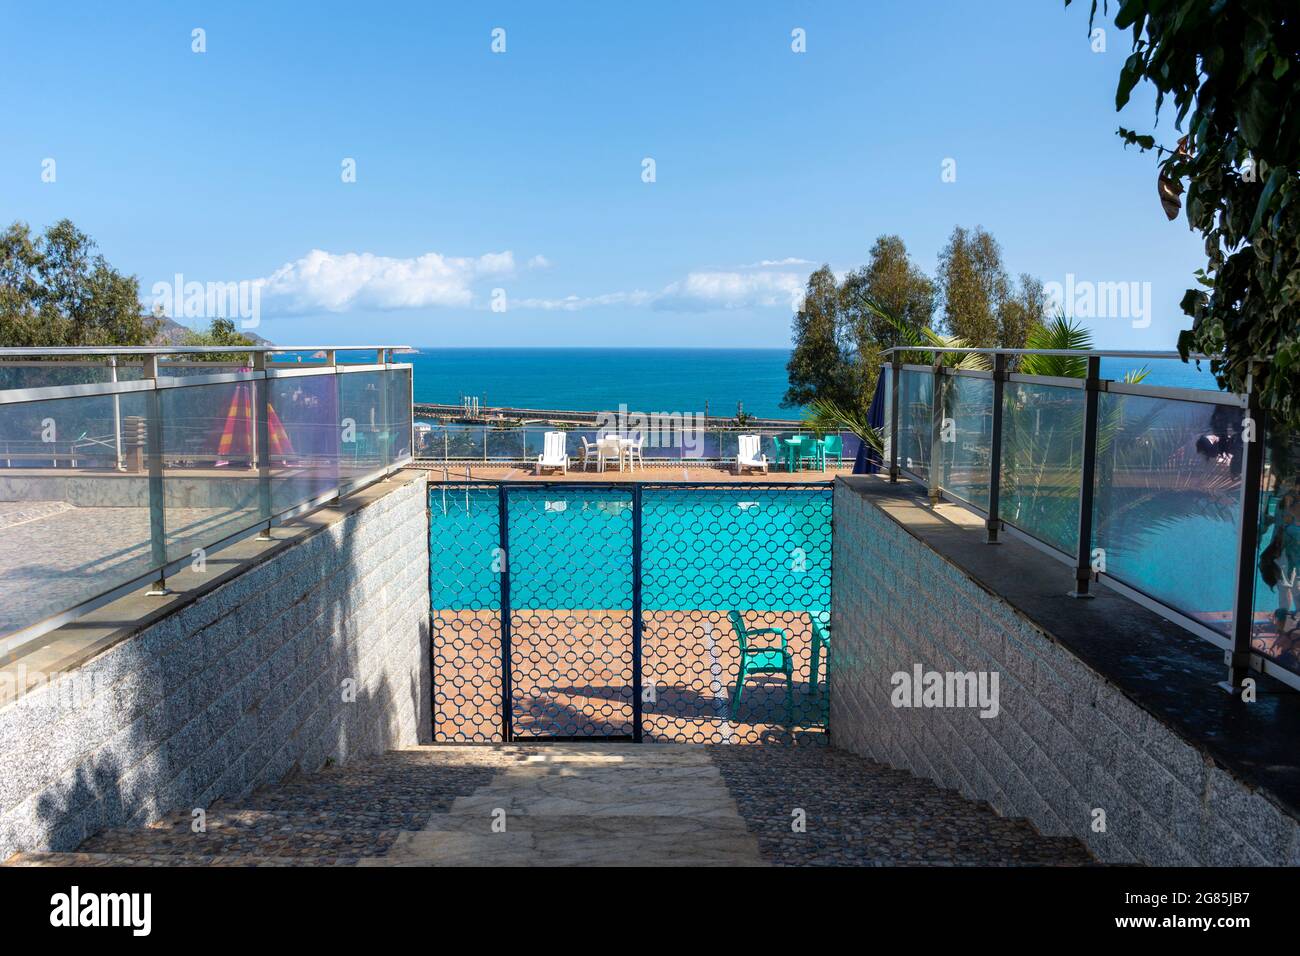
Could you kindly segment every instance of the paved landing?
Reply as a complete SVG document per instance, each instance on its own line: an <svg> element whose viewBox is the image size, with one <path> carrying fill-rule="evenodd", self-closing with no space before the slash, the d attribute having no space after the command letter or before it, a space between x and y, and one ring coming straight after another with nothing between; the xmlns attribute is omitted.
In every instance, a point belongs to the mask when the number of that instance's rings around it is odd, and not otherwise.
<svg viewBox="0 0 1300 956"><path fill-rule="evenodd" d="M757 865L762 862L756 837L750 833L716 767L702 748L681 744L603 745L554 744L513 749L519 758L470 795L457 799L447 813L434 814L422 831L403 834L383 857L362 861L368 865L671 865L684 866Z"/></svg>

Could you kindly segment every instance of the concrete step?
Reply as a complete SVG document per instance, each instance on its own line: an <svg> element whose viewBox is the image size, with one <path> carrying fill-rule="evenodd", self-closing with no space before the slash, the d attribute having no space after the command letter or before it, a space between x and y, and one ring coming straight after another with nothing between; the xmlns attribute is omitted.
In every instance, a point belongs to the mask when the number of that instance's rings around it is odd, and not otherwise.
<svg viewBox="0 0 1300 956"><path fill-rule="evenodd" d="M361 866L752 866L760 863L757 839L739 819L672 816L518 816L505 818L505 831L495 832L488 822L452 815L435 817L424 832L403 833L384 856L361 860Z"/></svg>
<svg viewBox="0 0 1300 956"><path fill-rule="evenodd" d="M239 867L252 866L264 867L341 866L355 865L355 861L326 857L272 857L238 856L227 857L196 855L89 853L79 851L62 853L48 852L32 852L16 854L0 865L15 867L158 867L197 866Z"/></svg>
<svg viewBox="0 0 1300 956"><path fill-rule="evenodd" d="M354 827L328 827L307 822L300 826L284 826L281 819L263 820L250 825L212 826L204 832L193 832L187 823L172 825L166 823L143 827L127 827L108 830L87 840L78 848L80 852L136 856L164 856L325 858L354 861L364 856L383 854L395 841L402 830L398 828L378 829Z"/></svg>

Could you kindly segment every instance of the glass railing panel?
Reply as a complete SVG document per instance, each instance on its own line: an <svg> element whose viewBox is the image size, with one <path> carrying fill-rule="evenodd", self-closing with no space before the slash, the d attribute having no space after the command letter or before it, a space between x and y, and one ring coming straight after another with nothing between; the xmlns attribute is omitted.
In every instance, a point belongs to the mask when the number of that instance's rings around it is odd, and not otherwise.
<svg viewBox="0 0 1300 956"><path fill-rule="evenodd" d="M487 440L488 456L490 460L498 460L502 459L515 461L522 460L525 454L526 440L523 430L515 428L489 428L487 432Z"/></svg>
<svg viewBox="0 0 1300 956"><path fill-rule="evenodd" d="M389 448L390 464L408 459L412 456L411 434L412 436L412 369L390 369L385 373L389 392L389 412L391 439Z"/></svg>
<svg viewBox="0 0 1300 956"><path fill-rule="evenodd" d="M159 389L158 400L162 420L163 494L166 558L167 562L190 556L194 551L252 527L269 516L259 513L259 482L256 415L257 394L262 390L259 382L247 381L231 383Z"/></svg>
<svg viewBox="0 0 1300 956"><path fill-rule="evenodd" d="M115 371L106 361L100 360L39 361L33 360L0 361L0 391L15 390L93 383L106 383L114 381L138 381L143 377L141 365L119 365Z"/></svg>
<svg viewBox="0 0 1300 956"><path fill-rule="evenodd" d="M1000 499L1000 518L1034 537L1073 556L1077 543L1084 421L1084 390L1056 386L1010 382L1005 384Z"/></svg>
<svg viewBox="0 0 1300 956"><path fill-rule="evenodd" d="M1254 571L1255 585L1251 640L1253 649L1288 670L1300 673L1300 437L1279 431L1270 431L1266 437L1264 474L1261 487L1259 531Z"/></svg>
<svg viewBox="0 0 1300 956"><path fill-rule="evenodd" d="M136 393L0 405L0 635L35 624L147 573L152 567L148 497L148 461L145 439L146 394Z"/></svg>
<svg viewBox="0 0 1300 956"><path fill-rule="evenodd" d="M1094 504L1093 561L1103 560L1107 575L1222 633L1231 631L1241 492L1241 444L1233 447L1229 432L1235 434L1243 411L1230 406L1139 396L1102 393L1098 403L1098 454Z"/></svg>
<svg viewBox="0 0 1300 956"><path fill-rule="evenodd" d="M931 454L932 426L933 373L904 369L900 373L899 420L899 464L901 468L924 480L928 479Z"/></svg>
<svg viewBox="0 0 1300 956"><path fill-rule="evenodd" d="M328 372L322 374L269 379L268 433L270 440L271 491L272 512L279 513L289 510L337 489L340 477L340 453L348 445L343 444L344 431L339 408L339 381L344 377Z"/></svg>
<svg viewBox="0 0 1300 956"><path fill-rule="evenodd" d="M893 373L892 364L884 367L880 386L884 391L884 412L882 430L882 434L884 442L884 452L882 458L884 465L884 470L887 471L891 460L892 436Z"/></svg>
<svg viewBox="0 0 1300 956"><path fill-rule="evenodd" d="M339 469L341 481L345 483L366 477L385 467L389 462L395 434L387 419L388 410L386 373L377 371L343 373L338 376L341 448Z"/></svg>
<svg viewBox="0 0 1300 956"><path fill-rule="evenodd" d="M944 378L944 419L940 445L943 461L941 485L944 490L981 509L987 509L989 498L990 461L992 442L993 382L988 379L950 375Z"/></svg>
<svg viewBox="0 0 1300 956"><path fill-rule="evenodd" d="M251 370L251 360L236 362L215 359L211 361L189 361L175 362L163 360L158 361L157 378L161 381L184 380L188 378Z"/></svg>

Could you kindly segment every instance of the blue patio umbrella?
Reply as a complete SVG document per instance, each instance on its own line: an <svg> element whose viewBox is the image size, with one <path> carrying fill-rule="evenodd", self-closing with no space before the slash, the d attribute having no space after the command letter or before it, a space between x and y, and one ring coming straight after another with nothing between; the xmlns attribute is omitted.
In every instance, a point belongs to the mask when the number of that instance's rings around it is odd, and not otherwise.
<svg viewBox="0 0 1300 956"><path fill-rule="evenodd" d="M859 446L852 474L875 474L881 470L883 462L878 452L864 441ZM879 372L873 399L868 412L868 424L875 429L882 429L884 422L885 401L884 370L883 366Z"/></svg>

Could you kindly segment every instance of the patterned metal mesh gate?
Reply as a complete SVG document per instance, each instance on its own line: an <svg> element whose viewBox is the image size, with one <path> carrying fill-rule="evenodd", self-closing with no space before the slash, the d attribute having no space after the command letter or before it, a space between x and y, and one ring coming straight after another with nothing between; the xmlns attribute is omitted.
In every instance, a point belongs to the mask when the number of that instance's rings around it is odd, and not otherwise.
<svg viewBox="0 0 1300 956"><path fill-rule="evenodd" d="M785 739L797 733L824 729L828 708L827 688L831 560L831 492L828 484L809 487L732 485L677 487L646 487L642 492L641 553L643 620L642 661L644 712L642 730L647 739L714 743ZM741 647L740 627L746 630L745 651Z"/></svg>
<svg viewBox="0 0 1300 956"><path fill-rule="evenodd" d="M501 486L449 485L430 488L435 741L497 741L529 737L642 739L709 743L784 740L825 730L830 652L831 490L828 485L533 483Z"/></svg>
<svg viewBox="0 0 1300 956"><path fill-rule="evenodd" d="M500 494L495 486L431 486L429 493L432 661L434 739L438 741L487 742L503 740L502 676L502 552L500 546Z"/></svg>
<svg viewBox="0 0 1300 956"><path fill-rule="evenodd" d="M513 737L633 737L633 490L629 488L558 488L506 488L509 568L509 648L512 730Z"/></svg>

